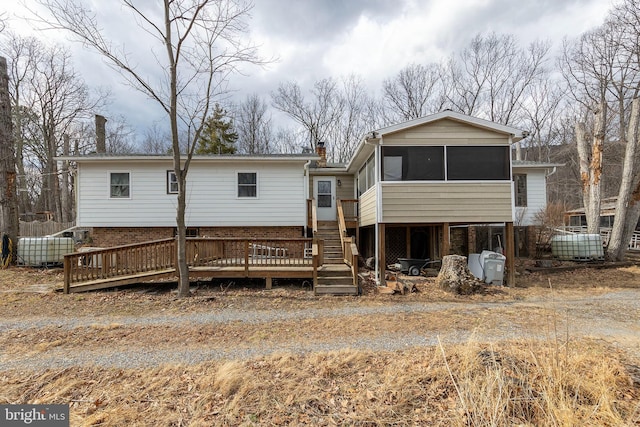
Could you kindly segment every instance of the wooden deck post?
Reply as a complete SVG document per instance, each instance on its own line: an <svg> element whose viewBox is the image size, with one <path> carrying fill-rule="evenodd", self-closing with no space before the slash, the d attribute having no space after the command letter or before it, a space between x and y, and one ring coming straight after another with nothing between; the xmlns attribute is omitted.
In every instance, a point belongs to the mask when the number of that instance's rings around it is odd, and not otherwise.
<svg viewBox="0 0 640 427"><path fill-rule="evenodd" d="M249 278L249 241L248 239L244 241L244 258L245 276Z"/></svg>
<svg viewBox="0 0 640 427"><path fill-rule="evenodd" d="M516 283L515 282L515 238L514 227L513 222L509 222L505 224L505 241L506 250L505 254L506 258L507 286L511 287L515 287Z"/></svg>
<svg viewBox="0 0 640 427"><path fill-rule="evenodd" d="M410 226L406 226L406 252L405 257L407 258L411 258L411 228Z"/></svg>
<svg viewBox="0 0 640 427"><path fill-rule="evenodd" d="M384 223L378 223L378 230L379 235L378 240L379 245L378 248L378 254L380 286L386 286L386 281L385 277L386 269L386 227Z"/></svg>
<svg viewBox="0 0 640 427"><path fill-rule="evenodd" d="M70 257L65 256L64 259L64 281L63 290L64 294L69 294L70 290L71 274L71 266Z"/></svg>
<svg viewBox="0 0 640 427"><path fill-rule="evenodd" d="M272 277L269 276L265 278L265 283L267 291L272 289Z"/></svg>
<svg viewBox="0 0 640 427"><path fill-rule="evenodd" d="M442 251L441 256L443 257L449 255L450 249L450 225L448 222L444 222L442 227L443 231L442 249L440 250Z"/></svg>

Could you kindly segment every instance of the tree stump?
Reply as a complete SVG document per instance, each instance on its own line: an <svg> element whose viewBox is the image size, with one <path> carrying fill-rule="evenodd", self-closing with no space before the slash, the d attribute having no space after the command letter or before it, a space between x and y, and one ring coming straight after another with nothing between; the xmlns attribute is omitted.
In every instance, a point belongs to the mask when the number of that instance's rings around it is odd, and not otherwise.
<svg viewBox="0 0 640 427"><path fill-rule="evenodd" d="M484 287L484 283L476 278L469 270L466 257L457 255L449 255L443 257L441 269L435 281L439 287L445 290L456 294L467 295L475 293L479 291Z"/></svg>

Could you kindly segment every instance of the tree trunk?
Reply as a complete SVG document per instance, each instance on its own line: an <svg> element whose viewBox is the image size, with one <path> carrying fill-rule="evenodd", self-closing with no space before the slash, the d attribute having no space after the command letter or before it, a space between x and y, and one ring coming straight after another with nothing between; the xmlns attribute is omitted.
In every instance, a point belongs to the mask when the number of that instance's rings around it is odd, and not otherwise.
<svg viewBox="0 0 640 427"><path fill-rule="evenodd" d="M179 157L175 171L177 178L179 188L178 195L178 201L176 221L177 225L177 264L179 281L178 284L178 297L186 297L190 295L189 270L188 263L186 257L186 224L185 220L186 204L186 171L180 169Z"/></svg>
<svg viewBox="0 0 640 427"><path fill-rule="evenodd" d="M6 234L16 244L19 232L19 225L18 202L16 191L16 183L15 154L13 142L13 133L11 115L11 105L8 86L7 64L5 57L0 57L0 175L3 179L0 179L0 233Z"/></svg>
<svg viewBox="0 0 640 427"><path fill-rule="evenodd" d="M640 118L640 98L635 98L632 103L631 113L628 124L625 155L623 165L622 178L617 200L615 214L615 219L611 233L607 250L607 258L614 261L619 261L623 260L638 219L634 212L639 210L635 207L638 203L633 196L637 189L640 178L640 174L636 173L636 159L638 148L638 126Z"/></svg>
<svg viewBox="0 0 640 427"><path fill-rule="evenodd" d="M595 114L595 118L593 142L590 148L587 140L585 123L577 122L575 127L577 147L580 169L580 175L582 183L582 189L583 201L587 223L587 232L591 234L599 234L600 212L600 200L602 172L602 152L604 139L605 111L606 105L600 105L599 110Z"/></svg>
<svg viewBox="0 0 640 427"><path fill-rule="evenodd" d="M441 269L436 279L436 283L440 288L453 293L466 295L478 292L483 286L482 282L479 280L469 271L466 257L457 255L448 255L443 257Z"/></svg>
<svg viewBox="0 0 640 427"><path fill-rule="evenodd" d="M61 179L62 179L61 192L61 199L62 213L61 222L68 222L72 220L72 203L73 203L70 192L69 167L69 162L66 160L62 162ZM69 156L69 136L65 133L63 136L63 156Z"/></svg>

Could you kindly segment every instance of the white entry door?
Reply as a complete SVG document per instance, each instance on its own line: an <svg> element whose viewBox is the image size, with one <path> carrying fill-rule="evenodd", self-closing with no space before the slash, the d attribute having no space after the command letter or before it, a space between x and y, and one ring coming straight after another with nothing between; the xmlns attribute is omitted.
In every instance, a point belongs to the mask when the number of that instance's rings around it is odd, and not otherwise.
<svg viewBox="0 0 640 427"><path fill-rule="evenodd" d="M336 221L336 197L335 193L336 187L336 177L321 177L317 176L313 178L314 184L314 196L317 206L317 217L319 221Z"/></svg>

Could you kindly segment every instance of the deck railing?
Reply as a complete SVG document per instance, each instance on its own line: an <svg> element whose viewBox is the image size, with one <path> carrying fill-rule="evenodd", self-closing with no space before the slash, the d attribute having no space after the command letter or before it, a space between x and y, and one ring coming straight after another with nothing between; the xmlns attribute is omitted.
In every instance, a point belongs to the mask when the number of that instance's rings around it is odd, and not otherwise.
<svg viewBox="0 0 640 427"><path fill-rule="evenodd" d="M338 200L337 207L339 232L340 236L344 262L351 267L354 286L358 287L358 261L359 253L354 238L348 236L347 228L347 224L345 212L345 200ZM354 207L358 204L353 204L354 200L348 200L346 205L352 214Z"/></svg>
<svg viewBox="0 0 640 427"><path fill-rule="evenodd" d="M338 201L339 207L341 204L343 213L345 224L347 228L356 228L358 225L358 199L341 199Z"/></svg>
<svg viewBox="0 0 640 427"><path fill-rule="evenodd" d="M579 226L566 226L564 227L559 227L554 230L560 233L577 234L583 234L587 233L587 227ZM628 248L629 250L638 251L640 250L640 232L635 230L630 240ZM612 229L609 227L600 227L600 234L602 239L603 246L608 246L609 241L611 234Z"/></svg>
<svg viewBox="0 0 640 427"><path fill-rule="evenodd" d="M313 240L305 238L238 239L232 238L187 238L186 253L188 267L243 267L246 273L251 268L275 267L285 269L292 267L310 266L314 265L312 249ZM96 249L64 255L64 269L65 273L64 292L68 293L71 285L106 279L117 278L155 272L170 271L177 268L176 239L166 239L156 241L115 247L106 249ZM323 257L319 257L317 263L321 265Z"/></svg>
<svg viewBox="0 0 640 427"><path fill-rule="evenodd" d="M174 268L176 263L175 239L165 239L143 243L119 246L106 249L96 249L64 255L64 292L68 293L72 284L137 274Z"/></svg>

